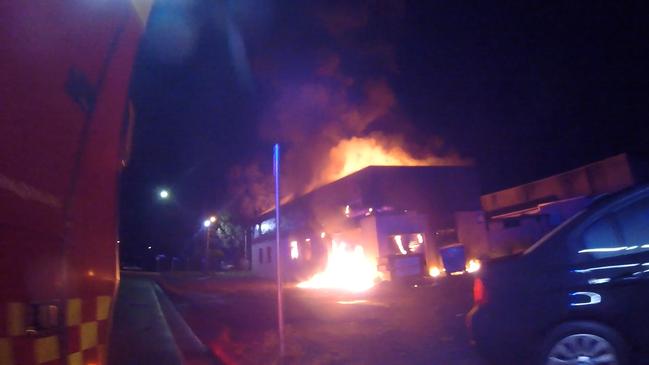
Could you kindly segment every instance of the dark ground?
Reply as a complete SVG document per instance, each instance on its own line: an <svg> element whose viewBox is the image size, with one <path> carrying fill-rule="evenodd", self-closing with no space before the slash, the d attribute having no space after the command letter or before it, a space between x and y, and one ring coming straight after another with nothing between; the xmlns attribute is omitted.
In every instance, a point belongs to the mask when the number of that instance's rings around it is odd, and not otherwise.
<svg viewBox="0 0 649 365"><path fill-rule="evenodd" d="M356 295L299 289L292 287L285 287L286 355L285 364L400 364L483 365L468 343L463 317L471 306L471 277L444 279L436 283L413 285L381 285L364 294ZM214 276L178 275L163 276L160 282L194 332L212 352L227 364L277 364L276 299L273 283L235 274Z"/></svg>

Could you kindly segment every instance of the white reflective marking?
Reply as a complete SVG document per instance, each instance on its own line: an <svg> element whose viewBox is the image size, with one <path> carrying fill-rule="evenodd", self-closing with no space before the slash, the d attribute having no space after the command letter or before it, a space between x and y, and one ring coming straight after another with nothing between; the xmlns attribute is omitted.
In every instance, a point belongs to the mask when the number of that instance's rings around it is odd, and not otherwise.
<svg viewBox="0 0 649 365"><path fill-rule="evenodd" d="M588 283L591 284L601 284L610 282L611 279L609 278L595 278L597 279L592 279L588 280Z"/></svg>
<svg viewBox="0 0 649 365"><path fill-rule="evenodd" d="M572 296L586 296L590 299L589 300L588 302L583 302L571 303L571 306L579 306L592 305L596 304L601 303L601 295L598 294L593 292L575 292L570 294Z"/></svg>
<svg viewBox="0 0 649 365"><path fill-rule="evenodd" d="M637 263L636 264L632 264L614 265L597 267L585 269L581 269L573 270L574 272L579 273L585 273L598 270L612 269L623 268L641 266L639 265L641 264Z"/></svg>
<svg viewBox="0 0 649 365"><path fill-rule="evenodd" d="M604 252L614 252L621 251L629 249L627 246L622 246L620 247L614 247L602 248L598 248L584 249L577 252L579 253L583 253Z"/></svg>
<svg viewBox="0 0 649 365"><path fill-rule="evenodd" d="M639 248L649 248L649 244L645 244L641 246L636 245L630 246L607 247L599 248L597 248L583 249L577 252L580 253L597 253L616 252L628 250L634 250Z"/></svg>

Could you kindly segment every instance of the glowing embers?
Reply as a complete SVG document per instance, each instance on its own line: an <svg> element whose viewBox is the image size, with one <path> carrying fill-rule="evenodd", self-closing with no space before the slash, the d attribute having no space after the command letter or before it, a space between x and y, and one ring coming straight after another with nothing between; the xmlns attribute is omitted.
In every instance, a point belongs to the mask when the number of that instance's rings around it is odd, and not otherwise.
<svg viewBox="0 0 649 365"><path fill-rule="evenodd" d="M323 271L314 275L311 279L301 282L296 286L300 288L321 289L332 289L356 292L364 291L373 287L379 279L379 274L374 261L366 257L362 246L358 245L354 246L353 249L344 242L337 242L334 240L330 251L328 255L327 265Z"/></svg>

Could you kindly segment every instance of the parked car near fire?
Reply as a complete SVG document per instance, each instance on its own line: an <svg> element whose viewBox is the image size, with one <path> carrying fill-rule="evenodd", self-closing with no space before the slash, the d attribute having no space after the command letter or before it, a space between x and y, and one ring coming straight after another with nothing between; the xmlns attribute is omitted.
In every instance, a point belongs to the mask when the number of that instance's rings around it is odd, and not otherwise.
<svg viewBox="0 0 649 365"><path fill-rule="evenodd" d="M474 284L474 306L467 318L467 325L479 352L498 365L510 360L533 359L526 362L546 365L565 364L585 365L589 364L618 365L629 364L645 350L649 349L649 258L649 186L639 186L596 200L588 207L555 229L522 254L498 259L485 263Z"/></svg>

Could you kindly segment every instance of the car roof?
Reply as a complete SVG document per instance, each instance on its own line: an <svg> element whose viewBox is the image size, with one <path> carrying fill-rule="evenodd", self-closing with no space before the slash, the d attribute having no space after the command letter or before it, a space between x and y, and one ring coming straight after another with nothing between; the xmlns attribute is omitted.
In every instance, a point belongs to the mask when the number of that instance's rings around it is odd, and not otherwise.
<svg viewBox="0 0 649 365"><path fill-rule="evenodd" d="M619 191L614 193L604 194L595 197L586 209L596 209L619 201L641 196L649 194L649 184L640 184Z"/></svg>
<svg viewBox="0 0 649 365"><path fill-rule="evenodd" d="M555 236L558 232L562 232L566 227L571 226L575 222L581 221L589 215L588 213L601 209L605 209L610 205L614 205L622 201L644 196L649 196L649 184L642 184L624 189L614 193L599 195L587 207L547 233L526 250L525 249L525 254L529 254L535 251L549 239Z"/></svg>

